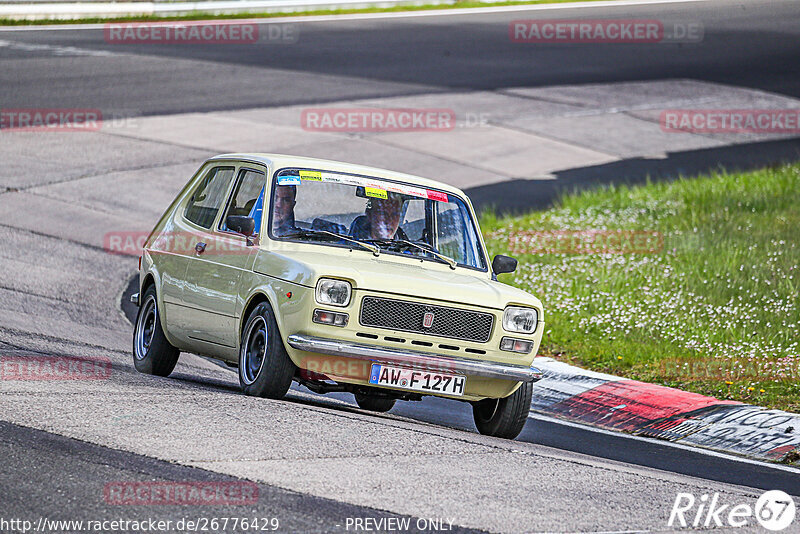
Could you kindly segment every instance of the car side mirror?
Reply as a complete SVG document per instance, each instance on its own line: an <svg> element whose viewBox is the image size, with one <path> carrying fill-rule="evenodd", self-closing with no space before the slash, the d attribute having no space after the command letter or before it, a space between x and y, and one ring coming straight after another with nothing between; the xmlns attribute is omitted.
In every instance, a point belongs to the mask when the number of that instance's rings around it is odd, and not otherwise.
<svg viewBox="0 0 800 534"><path fill-rule="evenodd" d="M518 262L516 259L508 256L498 254L494 258L492 262L492 269L495 274L510 273L514 272L517 268Z"/></svg>
<svg viewBox="0 0 800 534"><path fill-rule="evenodd" d="M226 217L225 224L228 230L247 236L253 236L255 233L255 221L253 218L246 216L240 216L233 215Z"/></svg>

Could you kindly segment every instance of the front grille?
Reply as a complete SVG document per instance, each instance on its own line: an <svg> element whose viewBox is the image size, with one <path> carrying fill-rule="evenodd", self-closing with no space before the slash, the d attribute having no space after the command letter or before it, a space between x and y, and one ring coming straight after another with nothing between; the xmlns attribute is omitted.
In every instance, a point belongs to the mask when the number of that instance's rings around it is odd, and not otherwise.
<svg viewBox="0 0 800 534"><path fill-rule="evenodd" d="M477 342L486 342L490 337L494 319L492 314L455 308L368 296L363 298L359 320L361 325L372 327L383 328ZM422 326L427 312L434 313L433 322L429 328Z"/></svg>

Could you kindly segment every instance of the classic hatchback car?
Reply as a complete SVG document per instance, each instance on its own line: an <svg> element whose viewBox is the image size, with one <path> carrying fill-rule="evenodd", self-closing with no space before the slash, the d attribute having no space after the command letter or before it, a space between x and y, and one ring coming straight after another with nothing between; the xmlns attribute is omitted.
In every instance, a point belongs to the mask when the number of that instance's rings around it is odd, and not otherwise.
<svg viewBox="0 0 800 534"><path fill-rule="evenodd" d="M528 416L534 382L542 376L532 365L543 332L542 303L531 295L497 281L496 274L515 271L517 260L498 254L490 265L471 203L461 190L438 182L384 170L329 161L269 154L228 154L208 159L167 209L145 243L140 261L140 291L131 299L140 306L133 336L133 360L138 371L167 377L175 367L180 350L209 356L237 368L244 394L281 399L295 380L316 393L350 391L361 408L384 413L398 400L417 400L432 395L471 402L476 426L481 433L514 439Z"/></svg>

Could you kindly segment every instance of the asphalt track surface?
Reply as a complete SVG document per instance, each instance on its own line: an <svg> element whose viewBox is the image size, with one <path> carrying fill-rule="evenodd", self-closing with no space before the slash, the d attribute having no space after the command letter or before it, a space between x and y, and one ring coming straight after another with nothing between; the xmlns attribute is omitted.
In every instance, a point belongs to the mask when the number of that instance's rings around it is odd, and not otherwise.
<svg viewBox="0 0 800 534"><path fill-rule="evenodd" d="M427 93L431 91L489 89L657 79L686 78L759 89L800 97L800 13L794 0L762 2L720 0L708 2L528 12L522 11L487 14L302 23L295 44L268 42L243 46L192 46L107 44L102 29L0 33L0 40L108 52L110 56L58 57L69 54L51 49L0 48L3 107L25 107L40 101L56 107L86 107L137 111L145 115L260 107ZM667 22L702 23L705 33L701 43L624 45L614 44L539 44L531 46L511 42L508 35L510 21L529 18L552 19L655 19Z"/></svg>
<svg viewBox="0 0 800 534"><path fill-rule="evenodd" d="M139 507L132 513L118 514L118 506L99 499L109 481L123 480L129 482L176 480L198 483L241 482L233 477L222 477L203 470L180 466L139 455L125 453L29 428L0 423L0 449L5 460L4 470L27 474L24 478L0 478L0 487L4 496L2 513L4 517L45 517L53 521L70 521L77 517L114 518L122 516L129 521L145 521L153 517L163 521L197 520L202 517L242 517L241 506L215 506L186 513L186 509L168 504L151 507ZM245 518L279 518L281 531L306 532L337 530L337 525L346 525L347 517L403 518L397 515L306 495L259 483L254 491L260 499L247 509ZM52 471L42 466L59 466L58 476L54 477ZM479 532L454 526L452 532ZM408 518L414 526L418 518Z"/></svg>
<svg viewBox="0 0 800 534"><path fill-rule="evenodd" d="M0 458L0 512L3 517L50 518L156 517L277 515L284 531L342 531L347 517L454 517L456 525L494 531L664 530L675 492L719 492L733 501L752 499L763 489L781 489L800 496L800 482L794 472L643 440L635 440L531 417L517 442L497 440L475 435L468 405L435 399L399 404L389 415L374 415L355 408L349 396L317 396L295 387L286 402L259 401L238 395L235 373L200 359L183 360L170 380L135 374L128 352L130 325L117 312L131 271L130 258L113 257L81 242L82 221L53 218L48 232L3 210L1 347L4 354L110 357L114 366L110 380L95 384L0 384ZM720 2L632 7L623 12L595 8L571 12L569 17L618 17L702 21L706 36L702 45L517 47L507 41L508 21L528 17L524 13L302 24L300 41L292 45L264 44L246 48L126 46L104 44L101 30L17 31L0 33L0 39L18 44L0 47L0 102L3 107L82 107L129 110L148 115L308 103L474 89L685 77L800 96L800 11L793 2ZM114 480L258 481L259 503L246 510L215 507L112 507L102 501L102 486ZM26 158L35 157L36 137L31 137ZM564 13L537 12L536 17L565 18Z"/></svg>

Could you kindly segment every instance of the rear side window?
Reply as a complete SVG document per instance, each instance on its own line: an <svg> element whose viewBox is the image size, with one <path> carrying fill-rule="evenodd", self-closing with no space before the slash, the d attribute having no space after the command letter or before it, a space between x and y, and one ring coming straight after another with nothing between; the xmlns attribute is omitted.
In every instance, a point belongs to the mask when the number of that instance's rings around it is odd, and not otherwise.
<svg viewBox="0 0 800 534"><path fill-rule="evenodd" d="M224 217L221 221L220 226L221 230L228 230L226 226L226 219L230 216L246 216L254 219L255 223L255 232L259 234L263 210L263 197L266 180L266 175L262 172L249 169L242 169L239 173L239 178Z"/></svg>
<svg viewBox="0 0 800 534"><path fill-rule="evenodd" d="M184 215L186 219L204 228L210 229L224 201L224 197L234 173L234 167L216 167L209 170L194 192L186 208Z"/></svg>

